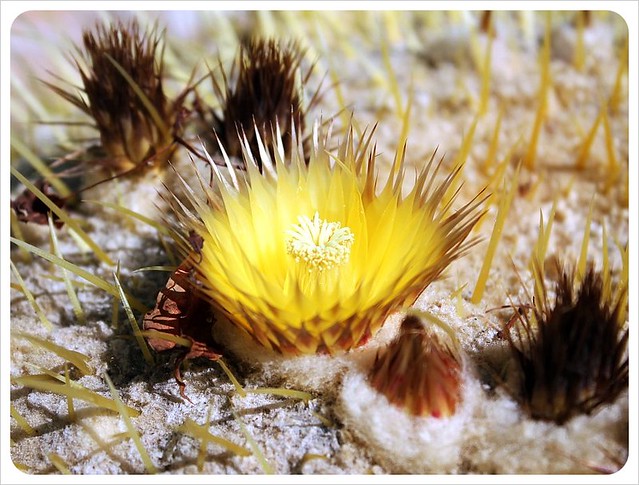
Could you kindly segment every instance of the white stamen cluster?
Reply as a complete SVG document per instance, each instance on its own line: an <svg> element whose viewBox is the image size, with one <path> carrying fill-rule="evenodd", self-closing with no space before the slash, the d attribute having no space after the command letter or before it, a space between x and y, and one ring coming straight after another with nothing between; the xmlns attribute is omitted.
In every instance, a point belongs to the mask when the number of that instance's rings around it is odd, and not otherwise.
<svg viewBox="0 0 639 485"><path fill-rule="evenodd" d="M309 272L315 271L322 272L344 264L348 262L351 247L354 241L354 236L350 228L341 226L340 222L329 222L320 218L317 211L312 219L304 215L298 217L299 224L295 224L287 233L290 237L286 243L287 253L293 256L297 263L303 262L307 264Z"/></svg>

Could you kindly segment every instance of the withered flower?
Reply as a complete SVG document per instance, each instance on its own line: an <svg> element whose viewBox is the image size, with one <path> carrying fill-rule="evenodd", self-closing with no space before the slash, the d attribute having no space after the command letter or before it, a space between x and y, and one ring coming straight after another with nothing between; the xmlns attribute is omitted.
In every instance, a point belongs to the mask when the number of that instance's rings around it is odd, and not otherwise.
<svg viewBox="0 0 639 485"><path fill-rule="evenodd" d="M214 115L214 125L228 155L242 159L242 150L240 136L246 135L252 154L257 155L259 150L255 131L256 127L265 146L272 154L274 145L273 134L276 121L280 126L285 153L289 154L292 147L292 130L294 124L300 132L304 133L306 112L318 99L319 87L306 108L303 102L303 88L312 73L312 67L302 74L301 68L304 52L295 41L284 45L275 40L256 39L242 45L228 76L220 62L222 77L221 83L211 74L214 89L222 110ZM261 160L257 157L258 166L261 171Z"/></svg>
<svg viewBox="0 0 639 485"><path fill-rule="evenodd" d="M186 360L202 357L216 362L222 354L216 348L212 338L211 329L214 319L211 308L199 293L198 284L191 277L194 253L192 253L173 273L162 290L158 292L155 307L144 315L142 322L143 329L147 332L147 339L149 346L158 352L169 351L175 349L179 350L174 368L174 376L179 388L180 394L188 400L185 391L185 384L181 376L180 365Z"/></svg>
<svg viewBox="0 0 639 485"><path fill-rule="evenodd" d="M372 386L393 404L403 409L409 414L416 416L430 416L440 418L452 416L455 412L461 397L462 366L460 357L452 346L447 344L435 333L424 326L418 317L409 314L402 322L399 336L378 354L369 375L369 380Z"/></svg>
<svg viewBox="0 0 639 485"><path fill-rule="evenodd" d="M45 225L48 223L48 215L51 214L52 219L56 227L61 227L62 223L56 215L51 213L51 210L34 193L25 188L15 199L11 200L10 205L15 212L17 219L22 222L31 222L36 224ZM57 206L61 208L65 205L66 199L57 194L49 182L43 179L38 179L34 185Z"/></svg>
<svg viewBox="0 0 639 485"><path fill-rule="evenodd" d="M137 21L133 20L126 24L120 21L115 24L97 24L94 31L88 30L83 33L83 48L77 47L78 54L74 60L83 82L82 96L46 82L50 88L93 118L100 135L101 145L107 157L102 163L117 172L126 172L148 165L159 165L170 157L175 147L173 131L178 128L185 91L173 102L168 99L163 89L163 34L158 34L155 27L143 33Z"/></svg>
<svg viewBox="0 0 639 485"><path fill-rule="evenodd" d="M628 385L628 357L627 353L628 329L620 325L622 312L626 311L624 293L628 290L623 288L616 298L606 298L602 276L593 267L589 267L578 289L574 288L574 273L563 270L556 285L554 302L550 302L544 287L542 298L535 300L531 316L524 312L517 324L507 334L515 359L518 382L515 395L525 409L533 418L551 421L561 424L578 414L589 414L603 404L612 402Z"/></svg>

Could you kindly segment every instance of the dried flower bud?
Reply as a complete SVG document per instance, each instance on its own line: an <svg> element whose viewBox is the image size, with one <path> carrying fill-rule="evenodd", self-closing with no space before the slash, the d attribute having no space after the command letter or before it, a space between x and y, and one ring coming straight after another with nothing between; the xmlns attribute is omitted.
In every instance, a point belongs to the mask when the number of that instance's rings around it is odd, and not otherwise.
<svg viewBox="0 0 639 485"><path fill-rule="evenodd" d="M102 147L106 155L105 165L119 172L131 170L146 164L166 161L173 151L173 127L177 126L183 95L174 102L170 102L165 95L162 82L163 62L157 58L161 53L162 36L156 33L156 28L141 34L139 24L134 20L127 24L119 22L114 25L98 24L94 31L84 31L83 36L83 49L77 48L79 55L75 60L83 83L85 96L80 96L48 83L45 83L57 93L92 117L99 132Z"/></svg>
<svg viewBox="0 0 639 485"><path fill-rule="evenodd" d="M371 385L386 397L392 403L404 409L407 413L418 416L448 417L454 414L460 400L461 374L461 360L450 347L445 345L435 333L426 329L416 316L407 316L402 323L399 336L392 342L377 356L369 377Z"/></svg>
<svg viewBox="0 0 639 485"><path fill-rule="evenodd" d="M97 35L86 31L83 36L83 43L91 62L90 72L80 71L92 114L98 126L103 146L109 155L127 165L137 165L157 154L171 144L172 140L168 126L174 121L175 116L170 109L170 104L164 93L162 83L162 61L157 62L156 53L161 40L154 31L141 35L137 22L132 22L127 26L120 24L109 28L98 26ZM125 79L121 70L127 73L151 104L160 119L155 118L133 85ZM161 155L166 159L168 152Z"/></svg>
<svg viewBox="0 0 639 485"><path fill-rule="evenodd" d="M259 130L261 138L267 148L272 152L274 148L273 137L275 123L279 124L286 154L290 154L293 132L292 122L300 134L304 132L306 112L302 102L302 87L311 74L312 68L302 75L299 70L304 53L294 41L282 47L276 40L259 40L250 41L242 46L229 75L222 69L224 85L220 85L212 76L214 89L222 107L221 113L214 115L215 127L227 153L232 156L242 159L242 148L239 135L245 134L253 155L257 157L259 153L255 127ZM318 99L315 92L311 105ZM237 69L237 78L233 79Z"/></svg>
<svg viewBox="0 0 639 485"><path fill-rule="evenodd" d="M573 288L574 274L563 271L556 287L556 298L552 306L544 289L542 301L535 301L532 319L525 313L520 319L518 325L507 334L515 358L518 381L515 396L533 418L552 421L561 424L578 414L589 414L602 404L612 402L628 385L628 358L627 353L628 331L620 325L620 313L625 311L625 288L613 302L606 298L602 277L590 266L577 292Z"/></svg>

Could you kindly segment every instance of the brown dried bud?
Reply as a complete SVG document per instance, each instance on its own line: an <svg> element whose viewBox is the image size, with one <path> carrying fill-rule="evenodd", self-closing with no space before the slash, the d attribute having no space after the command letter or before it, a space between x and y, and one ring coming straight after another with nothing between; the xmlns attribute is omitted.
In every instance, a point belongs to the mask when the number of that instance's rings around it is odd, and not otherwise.
<svg viewBox="0 0 639 485"><path fill-rule="evenodd" d="M402 323L399 336L378 354L369 376L371 385L392 403L410 414L418 416L448 417L454 414L461 397L461 360L450 347L445 345L437 334L426 329L416 316L407 316Z"/></svg>
<svg viewBox="0 0 639 485"><path fill-rule="evenodd" d="M162 83L163 61L156 61L156 54L162 38L154 30L141 35L138 23L133 21L127 25L120 24L110 27L98 26L96 34L84 32L83 43L90 60L90 71L81 73L91 112L97 124L104 150L124 167L137 165L158 154L166 161L168 154L165 149L172 141L169 126L173 124L175 116L164 93ZM159 120L154 118L140 95L126 79L121 71L126 72L151 104L159 116Z"/></svg>
<svg viewBox="0 0 639 485"><path fill-rule="evenodd" d="M549 302L544 290L544 301L536 301L533 309L534 319L526 314L522 315L514 329L506 332L514 355L518 380L515 397L533 418L552 421L561 424L578 414L589 414L602 404L612 402L628 385L628 357L627 353L628 331L619 324L621 312L625 311L625 289L614 302L606 301L602 277L590 266L578 290L573 289L574 274L563 271L555 289L556 297L554 303Z"/></svg>
<svg viewBox="0 0 639 485"><path fill-rule="evenodd" d="M239 137L245 134L252 152L261 168L258 145L254 130L256 125L267 149L273 153L273 133L275 123L279 123L286 154L290 153L293 128L303 134L305 127L305 110L302 103L302 87L311 74L312 68L303 75L299 72L304 53L294 41L283 47L274 40L253 40L242 46L229 75L222 68L223 78L222 86L212 75L214 89L222 107L221 114L214 114L216 130L227 154L242 159L242 149ZM316 101L317 91L310 104Z"/></svg>
<svg viewBox="0 0 639 485"><path fill-rule="evenodd" d="M164 63L156 58L162 54L162 37L154 28L144 33L140 32L139 24L134 20L126 24L119 22L114 25L98 24L94 31L84 31L83 36L83 50L79 47L75 63L82 79L85 96L80 96L49 83L45 83L58 94L92 117L100 134L101 145L106 155L105 165L119 172L131 170L146 164L166 161L174 149L172 132L181 111L182 95L174 102L170 102L165 95L162 82Z"/></svg>

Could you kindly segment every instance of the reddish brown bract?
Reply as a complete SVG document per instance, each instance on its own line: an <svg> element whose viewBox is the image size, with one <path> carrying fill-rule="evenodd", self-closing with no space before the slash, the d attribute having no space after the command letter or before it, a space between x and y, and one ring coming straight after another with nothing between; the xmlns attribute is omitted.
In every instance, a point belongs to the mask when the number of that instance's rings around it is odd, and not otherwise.
<svg viewBox="0 0 639 485"><path fill-rule="evenodd" d="M399 336L378 354L370 374L371 385L387 398L393 404L416 416L448 417L454 414L460 398L461 374L461 362L451 349L442 343L435 333L427 330L416 316L407 316L402 324Z"/></svg>

